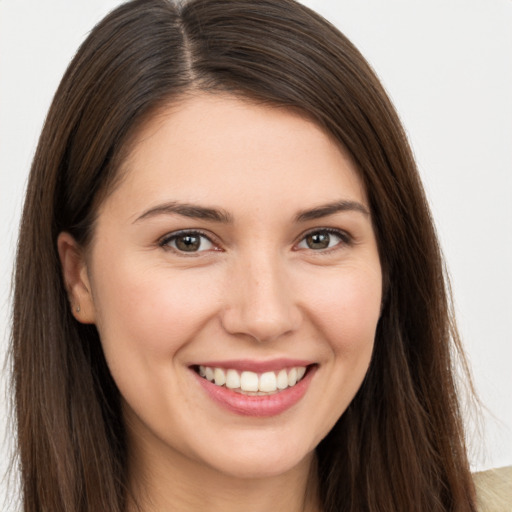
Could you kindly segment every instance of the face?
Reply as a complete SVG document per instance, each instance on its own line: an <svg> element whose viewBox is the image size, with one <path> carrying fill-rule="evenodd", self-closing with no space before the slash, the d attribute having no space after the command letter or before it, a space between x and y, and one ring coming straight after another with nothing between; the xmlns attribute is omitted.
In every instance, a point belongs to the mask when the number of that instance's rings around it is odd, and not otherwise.
<svg viewBox="0 0 512 512"><path fill-rule="evenodd" d="M72 243L64 233L59 240L59 249L74 301L81 303L78 321L96 323L107 362L121 394L129 437L135 449L152 457L245 477L278 475L307 460L350 403L361 384L370 362L381 301L381 269L365 191L350 158L319 126L291 111L255 105L227 95L195 95L165 110L145 124L121 170L123 178L100 208L93 239L86 255L73 268Z"/></svg>

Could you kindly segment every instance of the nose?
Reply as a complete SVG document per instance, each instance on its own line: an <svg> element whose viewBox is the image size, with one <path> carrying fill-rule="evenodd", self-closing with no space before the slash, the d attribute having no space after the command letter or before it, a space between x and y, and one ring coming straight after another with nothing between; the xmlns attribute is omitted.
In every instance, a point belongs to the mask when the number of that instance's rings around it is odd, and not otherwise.
<svg viewBox="0 0 512 512"><path fill-rule="evenodd" d="M285 266L279 264L278 258L267 257L263 258L252 258L238 263L229 276L225 298L225 305L222 315L222 323L225 330L234 335L244 335L259 342L269 342L290 334L297 330L302 320L302 314L294 295L290 275Z"/></svg>

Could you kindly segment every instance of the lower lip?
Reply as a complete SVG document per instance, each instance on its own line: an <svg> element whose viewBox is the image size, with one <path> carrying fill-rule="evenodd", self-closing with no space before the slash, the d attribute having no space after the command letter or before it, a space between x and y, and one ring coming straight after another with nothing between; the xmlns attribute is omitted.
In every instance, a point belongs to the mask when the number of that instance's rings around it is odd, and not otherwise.
<svg viewBox="0 0 512 512"><path fill-rule="evenodd" d="M277 393L271 395L261 396L251 396L236 392L223 386L218 386L205 379L192 370L199 382L210 398L223 407L239 415L257 417L269 417L278 415L289 409L298 402L305 394L316 370L316 365L309 368L304 377L295 385Z"/></svg>

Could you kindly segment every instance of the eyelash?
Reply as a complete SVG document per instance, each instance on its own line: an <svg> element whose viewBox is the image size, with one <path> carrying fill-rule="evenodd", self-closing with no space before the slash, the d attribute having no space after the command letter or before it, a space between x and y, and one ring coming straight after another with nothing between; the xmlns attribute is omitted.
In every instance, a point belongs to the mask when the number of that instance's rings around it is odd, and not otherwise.
<svg viewBox="0 0 512 512"><path fill-rule="evenodd" d="M216 243L207 235L203 232L199 230L179 230L181 231L174 232L164 236L159 242L159 246L165 249L171 250L178 254L182 255L193 256L198 255L206 250L198 251L184 251L170 245L172 242L177 240L181 237L189 236L190 237L198 237L203 240L207 240L211 245L215 247Z"/></svg>
<svg viewBox="0 0 512 512"><path fill-rule="evenodd" d="M353 238L347 232L338 229L330 228L315 228L301 235L299 242L296 246L306 241L307 237L313 235L324 234L333 235L339 238L339 242L333 246L322 249L316 250L307 247L303 248L299 248L295 250L303 250L301 249L309 250L319 255L329 254L332 252L342 248L343 247L351 246L353 243Z"/></svg>
<svg viewBox="0 0 512 512"><path fill-rule="evenodd" d="M294 245L295 250L309 250L318 254L327 254L340 248L340 246L349 246L353 244L353 238L346 232L341 230L330 228L315 228L301 235L299 242ZM158 241L158 245L165 249L171 250L180 255L192 256L196 256L210 249L205 249L198 251L186 251L170 245L173 242L184 236L197 237L207 241L214 247L217 245L210 236L199 230L181 230L166 235ZM340 241L333 246L317 250L307 247L298 247L298 245L306 241L307 237L320 234L325 234L337 236ZM219 250L218 248L213 250Z"/></svg>

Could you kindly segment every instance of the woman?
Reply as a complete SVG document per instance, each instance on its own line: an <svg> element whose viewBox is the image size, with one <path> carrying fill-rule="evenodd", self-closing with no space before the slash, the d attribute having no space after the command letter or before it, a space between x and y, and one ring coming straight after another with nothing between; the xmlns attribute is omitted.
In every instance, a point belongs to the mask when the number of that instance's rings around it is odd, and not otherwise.
<svg viewBox="0 0 512 512"><path fill-rule="evenodd" d="M22 221L15 284L13 349L20 460L25 511L242 510L336 511L343 510L476 510L451 367L452 342L459 348L446 294L440 251L411 153L395 112L368 64L344 36L308 9L292 1L193 0L178 6L163 0L136 0L118 8L95 28L75 56L55 96L34 159Z"/></svg>

